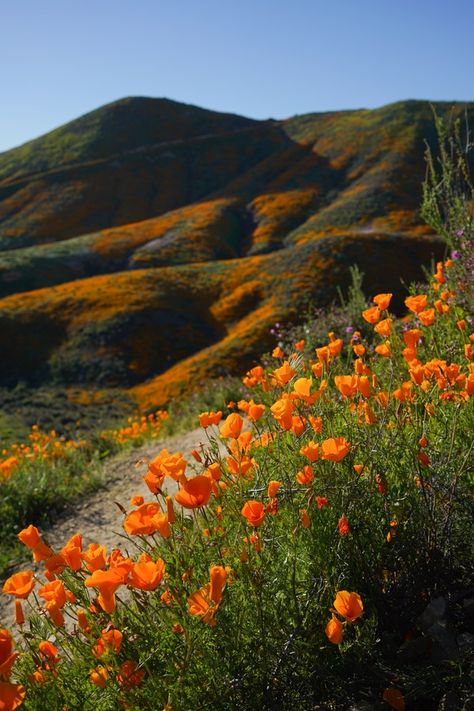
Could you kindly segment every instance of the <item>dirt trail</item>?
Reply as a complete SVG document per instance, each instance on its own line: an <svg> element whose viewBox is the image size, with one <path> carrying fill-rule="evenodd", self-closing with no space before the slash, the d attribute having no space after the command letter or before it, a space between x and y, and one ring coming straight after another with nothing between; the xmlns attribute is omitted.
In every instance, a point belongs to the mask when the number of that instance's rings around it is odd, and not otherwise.
<svg viewBox="0 0 474 711"><path fill-rule="evenodd" d="M120 454L106 462L104 474L105 486L86 498L46 530L42 531L43 537L54 550L60 549L72 535L78 532L82 533L85 548L89 543L97 542L106 546L108 552L115 547L120 547L124 552L128 549L122 525L124 516L115 502L120 503L125 509L130 510L130 498L136 494L143 495L146 500L151 500L152 496L141 476L146 473L146 463L136 467L138 461L154 458L164 447L172 453L180 450L189 463L194 461L190 455L192 449L207 441L204 430L199 429L150 443L134 450L126 455ZM8 596L0 593L0 626L12 627L14 619L14 603ZM172 481L166 487L170 494L177 488ZM31 564L24 563L20 569L32 568ZM129 553L134 554L134 549L128 544Z"/></svg>

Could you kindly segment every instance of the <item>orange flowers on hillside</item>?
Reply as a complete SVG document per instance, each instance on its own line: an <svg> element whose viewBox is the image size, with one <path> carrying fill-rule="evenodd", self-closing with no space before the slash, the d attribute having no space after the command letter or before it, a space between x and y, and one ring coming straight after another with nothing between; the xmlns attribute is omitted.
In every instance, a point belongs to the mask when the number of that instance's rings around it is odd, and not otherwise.
<svg viewBox="0 0 474 711"><path fill-rule="evenodd" d="M428 303L428 299L427 295L423 294L422 295L410 296L405 299L405 304L409 310L416 314L418 314L426 309Z"/></svg>
<svg viewBox="0 0 474 711"><path fill-rule="evenodd" d="M147 553L142 553L138 562L134 564L131 570L128 585L131 587L147 591L152 591L156 589L161 582L163 578L165 570L165 562L160 558L155 562Z"/></svg>
<svg viewBox="0 0 474 711"><path fill-rule="evenodd" d="M350 623L352 623L363 614L363 604L359 594L354 592L349 592L344 590L337 592L333 605L336 611Z"/></svg>
<svg viewBox="0 0 474 711"><path fill-rule="evenodd" d="M216 412L212 411L208 412L207 411L199 414L199 422L201 427L206 428L212 425L218 425L222 418L222 411L218 411Z"/></svg>
<svg viewBox="0 0 474 711"><path fill-rule="evenodd" d="M6 580L3 586L3 592L11 595L19 599L27 599L27 598L35 586L35 581L33 575L33 571L29 570L27 571L15 573Z"/></svg>

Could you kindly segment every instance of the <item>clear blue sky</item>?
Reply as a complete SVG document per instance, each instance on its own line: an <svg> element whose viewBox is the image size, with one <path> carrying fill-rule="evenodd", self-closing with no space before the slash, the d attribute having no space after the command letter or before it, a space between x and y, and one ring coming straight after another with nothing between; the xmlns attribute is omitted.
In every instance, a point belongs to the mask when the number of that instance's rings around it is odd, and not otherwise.
<svg viewBox="0 0 474 711"><path fill-rule="evenodd" d="M474 0L251 0L0 0L0 64L1 70L0 151L18 145L103 104L130 95L162 97L257 118L281 118L312 111L380 106L404 98L474 101Z"/></svg>

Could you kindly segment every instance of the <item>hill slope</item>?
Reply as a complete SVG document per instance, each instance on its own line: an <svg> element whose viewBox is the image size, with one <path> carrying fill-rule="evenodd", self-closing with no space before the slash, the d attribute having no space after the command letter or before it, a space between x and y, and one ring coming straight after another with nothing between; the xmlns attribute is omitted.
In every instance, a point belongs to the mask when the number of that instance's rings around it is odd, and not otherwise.
<svg viewBox="0 0 474 711"><path fill-rule="evenodd" d="M427 102L406 101L379 109L304 115L281 121L257 121L158 99L131 98L110 104L19 148L0 154L0 346L5 356L0 382L10 386L21 380L36 384L49 382L128 387L140 402L149 407L163 403L202 378L239 370L262 350L273 322L297 317L310 299L322 305L334 299L336 287L347 282L349 264L359 263L370 291L389 290L400 293L399 274L407 281L421 276L420 265L441 254L441 245L420 221L418 211L424 168L424 140L436 143L432 112ZM440 103L436 111L444 114L452 108ZM474 117L474 104L468 105L468 116ZM455 106L458 115L465 107Z"/></svg>

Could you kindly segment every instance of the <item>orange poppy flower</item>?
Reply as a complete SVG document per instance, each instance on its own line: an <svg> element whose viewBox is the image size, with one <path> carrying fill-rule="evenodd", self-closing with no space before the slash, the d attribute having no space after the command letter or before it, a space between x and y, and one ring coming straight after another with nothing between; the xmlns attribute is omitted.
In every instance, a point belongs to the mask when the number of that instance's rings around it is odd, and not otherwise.
<svg viewBox="0 0 474 711"><path fill-rule="evenodd" d="M319 454L319 445L313 441L311 441L300 449L300 453L308 459L312 463L318 460Z"/></svg>
<svg viewBox="0 0 474 711"><path fill-rule="evenodd" d="M418 313L418 317L421 323L426 327L431 326L434 322L436 313L434 308L429 308L431 309L424 310Z"/></svg>
<svg viewBox="0 0 474 711"><path fill-rule="evenodd" d="M237 413L231 413L226 419L220 429L220 433L221 437L226 438L238 439L241 433L243 425L243 420L241 416Z"/></svg>
<svg viewBox="0 0 474 711"><path fill-rule="evenodd" d="M175 500L185 508L192 509L207 505L212 492L212 484L209 478L203 475L200 475L188 480L175 495Z"/></svg>
<svg viewBox="0 0 474 711"><path fill-rule="evenodd" d="M308 514L307 509L300 509L299 514L300 512L300 518L301 524L305 529L310 528L311 524L311 521Z"/></svg>
<svg viewBox="0 0 474 711"><path fill-rule="evenodd" d="M378 354L383 357L391 357L392 354L390 341L386 341L385 343L375 346L375 352Z"/></svg>
<svg viewBox="0 0 474 711"><path fill-rule="evenodd" d="M82 558L84 561L88 570L93 573L96 570L104 569L106 565L106 548L98 543L91 543L86 551L82 554Z"/></svg>
<svg viewBox="0 0 474 711"><path fill-rule="evenodd" d="M378 307L381 311L388 309L393 295L392 293L383 293L376 295L373 299L373 301Z"/></svg>
<svg viewBox="0 0 474 711"><path fill-rule="evenodd" d="M356 619L362 615L364 609L362 601L358 593L350 592L344 590L336 593L336 597L333 604L336 611L350 623L353 623Z"/></svg>
<svg viewBox="0 0 474 711"><path fill-rule="evenodd" d="M222 591L226 582L227 578L227 571L223 566L215 565L210 568L210 590L209 592L211 600L217 605L219 605L222 599Z"/></svg>
<svg viewBox="0 0 474 711"><path fill-rule="evenodd" d="M316 378L320 378L323 372L323 363L319 362L311 365L311 369Z"/></svg>
<svg viewBox="0 0 474 711"><path fill-rule="evenodd" d="M301 416L292 416L292 422L291 431L296 437L300 437L304 433L306 426L307 422L305 418Z"/></svg>
<svg viewBox="0 0 474 711"><path fill-rule="evenodd" d="M103 610L109 614L113 612L116 604L115 593L119 586L125 584L128 575L128 571L118 565L106 571L99 570L94 572L90 577L85 580L85 586L89 587L93 587L99 590L98 601Z"/></svg>
<svg viewBox="0 0 474 711"><path fill-rule="evenodd" d="M275 381L279 386L283 386L287 384L292 378L295 374L295 372L290 366L288 361L284 361L283 365L279 368L274 370L272 374Z"/></svg>
<svg viewBox="0 0 474 711"><path fill-rule="evenodd" d="M41 542L41 537L38 529L34 526L30 524L29 526L18 533L17 536L22 543L28 548L32 550Z"/></svg>
<svg viewBox="0 0 474 711"><path fill-rule="evenodd" d="M26 599L33 589L35 585L35 581L33 577L33 571L29 570L27 571L15 573L6 580L3 586L3 592L14 596L19 599Z"/></svg>
<svg viewBox="0 0 474 711"><path fill-rule="evenodd" d="M312 378L300 378L295 381L293 386L294 390L293 391L295 396L300 399L308 405L312 405L318 398L318 393L311 395L310 391L312 383Z"/></svg>
<svg viewBox="0 0 474 711"><path fill-rule="evenodd" d="M38 590L38 595L44 599L46 603L53 602L61 609L66 603L66 590L62 581L58 580L55 580L47 583Z"/></svg>
<svg viewBox="0 0 474 711"><path fill-rule="evenodd" d="M338 339L334 338L328 345L329 352L332 357L336 357L342 350L344 343L342 339Z"/></svg>
<svg viewBox="0 0 474 711"><path fill-rule="evenodd" d="M82 535L79 533L73 535L60 552L67 566L76 572L80 570L82 563Z"/></svg>
<svg viewBox="0 0 474 711"><path fill-rule="evenodd" d="M22 704L26 696L26 691L24 686L7 682L0 682L0 707L1 711L13 711Z"/></svg>
<svg viewBox="0 0 474 711"><path fill-rule="evenodd" d="M333 615L331 619L327 624L325 630L326 635L329 641L334 644L341 644L343 637L343 625L338 618Z"/></svg>
<svg viewBox="0 0 474 711"><path fill-rule="evenodd" d="M309 416L309 421L314 432L319 433L322 431L322 425L323 425L321 417L316 417L312 415Z"/></svg>
<svg viewBox="0 0 474 711"><path fill-rule="evenodd" d="M266 409L265 405L255 403L253 400L249 402L248 415L249 420L255 422L259 420L263 415Z"/></svg>
<svg viewBox="0 0 474 711"><path fill-rule="evenodd" d="M427 295L418 295L414 296L410 296L405 299L405 304L409 310L414 313L418 314L423 311L426 307L428 303L428 299Z"/></svg>
<svg viewBox="0 0 474 711"><path fill-rule="evenodd" d="M390 707L396 711L404 711L405 707L405 701L402 693L399 689L394 687L391 687L384 690L383 695L383 699Z"/></svg>
<svg viewBox="0 0 474 711"><path fill-rule="evenodd" d="M105 689L107 685L107 681L109 676L108 670L103 666L99 666L94 669L90 671L89 676L91 683L100 688Z"/></svg>
<svg viewBox="0 0 474 711"><path fill-rule="evenodd" d="M362 318L370 324L374 325L380 320L381 312L378 306L375 306L362 311Z"/></svg>
<svg viewBox="0 0 474 711"><path fill-rule="evenodd" d="M358 375L341 375L334 377L334 381L337 388L342 395L347 398L352 397L357 393L358 385Z"/></svg>
<svg viewBox="0 0 474 711"><path fill-rule="evenodd" d="M374 327L374 331L379 334L387 338L389 337L392 329L392 322L393 322L391 318L387 318L378 322Z"/></svg>
<svg viewBox="0 0 474 711"><path fill-rule="evenodd" d="M12 667L19 654L13 652L13 639L10 633L7 629L0 629L0 676L9 678L10 676Z"/></svg>
<svg viewBox="0 0 474 711"><path fill-rule="evenodd" d="M130 535L148 535L153 533L158 530L157 522L155 520L155 516L161 513L161 506L156 502L152 502L148 503L145 503L133 510L126 518L123 525L126 532Z"/></svg>
<svg viewBox="0 0 474 711"><path fill-rule="evenodd" d="M217 412L202 412L199 416L199 424L205 428L211 425L218 425L222 418L222 411L220 410Z"/></svg>
<svg viewBox="0 0 474 711"><path fill-rule="evenodd" d="M274 348L272 352L272 357L277 358L284 358L284 351L280 348L282 347L278 346Z"/></svg>
<svg viewBox="0 0 474 711"><path fill-rule="evenodd" d="M98 658L107 652L116 653L120 652L123 636L121 631L113 627L102 630L101 636L94 646L92 650L93 655Z"/></svg>
<svg viewBox="0 0 474 711"><path fill-rule="evenodd" d="M292 419L294 408L292 401L287 396L275 402L270 409L274 417L283 429L287 431L291 429L293 423Z"/></svg>
<svg viewBox="0 0 474 711"><path fill-rule="evenodd" d="M328 504L328 500L326 497L316 496L316 501L318 509L322 509L323 508Z"/></svg>
<svg viewBox="0 0 474 711"><path fill-rule="evenodd" d="M310 465L304 466L302 471L297 472L296 477L297 482L302 485L309 485L313 481L314 477L314 471Z"/></svg>
<svg viewBox="0 0 474 711"><path fill-rule="evenodd" d="M246 518L250 525L254 527L260 526L263 521L265 517L265 508L261 502L254 500L248 500L244 505L241 511L241 515Z"/></svg>
<svg viewBox="0 0 474 711"><path fill-rule="evenodd" d="M187 463L180 452L170 454L167 449L163 449L158 456L153 459L148 465L149 471L157 477L168 476L176 481L182 481L187 465Z"/></svg>
<svg viewBox="0 0 474 711"><path fill-rule="evenodd" d="M342 460L350 451L350 444L344 437L328 438L321 444L321 458L326 460L338 462Z"/></svg>
<svg viewBox="0 0 474 711"><path fill-rule="evenodd" d="M339 518L338 523L338 530L340 535L342 536L346 535L350 533L350 528L349 523L347 517L344 515Z"/></svg>
<svg viewBox="0 0 474 711"><path fill-rule="evenodd" d="M131 660L127 660L121 664L117 677L118 684L125 689L130 689L140 684L145 676L145 669L139 667L135 661Z"/></svg>
<svg viewBox="0 0 474 711"><path fill-rule="evenodd" d="M281 486L281 482L275 480L271 480L268 485L267 492L267 496L270 498L274 498L276 495Z"/></svg>
<svg viewBox="0 0 474 711"><path fill-rule="evenodd" d="M318 348L315 349L316 355L320 364L324 364L328 365L331 357L331 354L329 349L326 345L322 347Z"/></svg>
<svg viewBox="0 0 474 711"><path fill-rule="evenodd" d="M156 589L161 582L163 578L165 570L165 566L164 561L160 558L155 562L144 554L140 557L140 561L134 565L130 573L129 586L135 588L148 591L152 591Z"/></svg>
<svg viewBox="0 0 474 711"><path fill-rule="evenodd" d="M199 617L204 622L213 626L215 625L214 615L217 609L217 606L213 604L210 595L210 591L211 583L208 583L199 590L193 593L188 599L188 610L189 614Z"/></svg>

